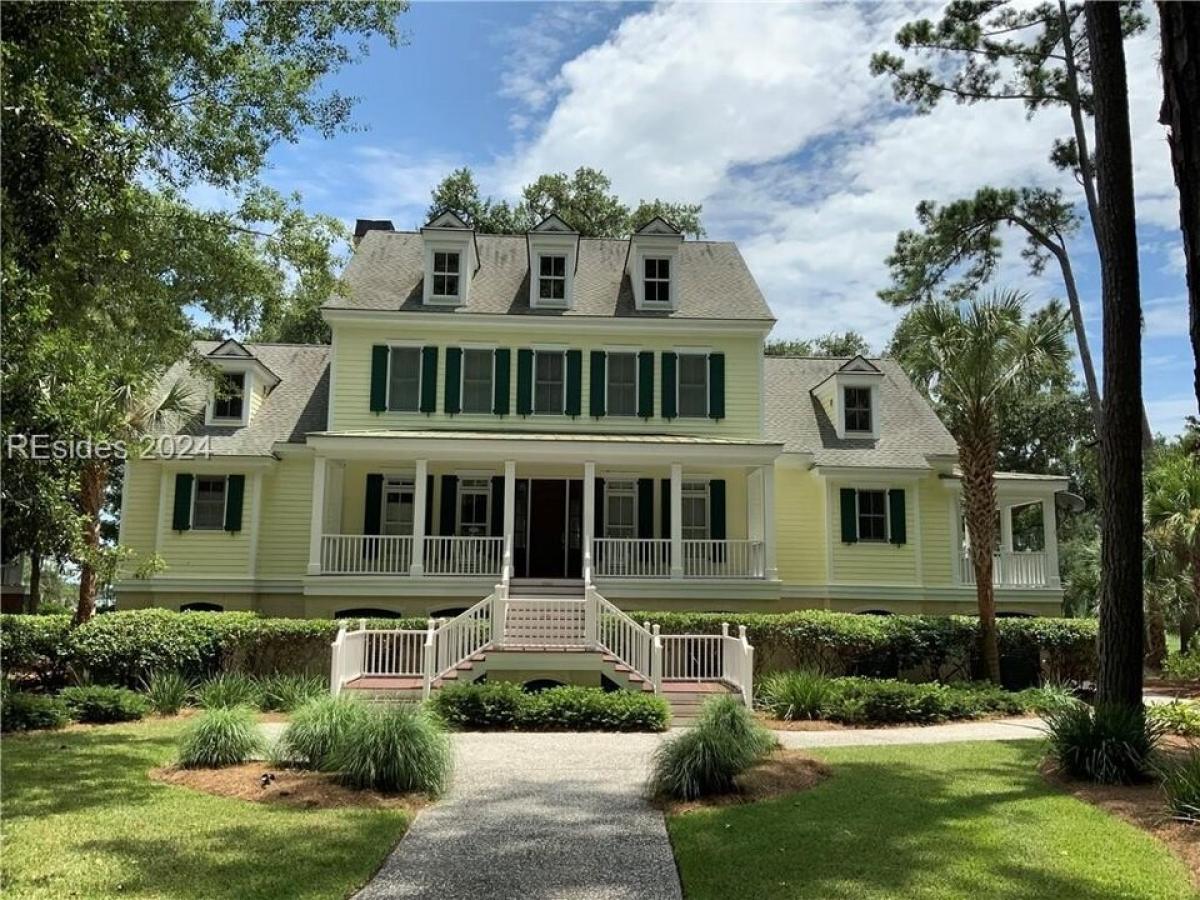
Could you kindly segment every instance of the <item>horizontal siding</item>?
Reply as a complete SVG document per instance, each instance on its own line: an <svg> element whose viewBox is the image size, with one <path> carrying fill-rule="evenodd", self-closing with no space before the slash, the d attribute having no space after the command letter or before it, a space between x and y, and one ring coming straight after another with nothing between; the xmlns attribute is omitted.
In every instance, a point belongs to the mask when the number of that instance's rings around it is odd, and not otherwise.
<svg viewBox="0 0 1200 900"><path fill-rule="evenodd" d="M160 468L157 463L136 459L130 459L125 463L127 470L123 487L121 534L122 546L132 549L136 555L125 567L135 568L155 552L155 537L159 508Z"/></svg>
<svg viewBox="0 0 1200 900"><path fill-rule="evenodd" d="M811 471L798 468L778 466L775 470L775 504L777 563L780 579L786 584L817 584L826 582L826 520L824 482Z"/></svg>
<svg viewBox="0 0 1200 900"><path fill-rule="evenodd" d="M954 581L951 553L955 531L951 510L951 495L935 476L922 481L920 485L922 537L921 541L923 576L925 584L947 585Z"/></svg>
<svg viewBox="0 0 1200 900"><path fill-rule="evenodd" d="M287 456L262 475L262 509L257 558L257 574L261 577L282 577L297 578L306 574L309 549L309 537L311 524L312 458Z"/></svg>
<svg viewBox="0 0 1200 900"><path fill-rule="evenodd" d="M336 343L333 376L333 430L442 428L580 431L615 433L648 432L754 439L761 437L761 339L755 336L688 335L682 322L679 335L637 335L624 331L578 331L565 327L531 329L526 339L514 342L507 333L478 328L423 326L419 331L398 321L395 327L335 325ZM373 414L370 409L371 346L392 341L417 342L440 347L436 414L386 412ZM466 344L492 344L513 349L508 416L471 414L445 415L444 408L445 347ZM539 344L561 345L583 351L582 382L582 415L577 417L516 414L517 349ZM616 347L655 351L654 418L647 421L638 417L592 417L587 413L590 393L590 351ZM688 347L706 348L725 354L726 418L720 420L688 418L662 419L661 353Z"/></svg>
<svg viewBox="0 0 1200 900"><path fill-rule="evenodd" d="M231 533L223 531L193 530L178 532L171 529L171 515L173 507L174 480L171 476L166 499L167 508L162 519L162 531L159 537L159 553L166 566L161 576L178 578L229 577L247 577L250 573L250 531L253 526L253 474L232 464L229 469L219 473L206 468L204 474L242 474L246 476L246 487L243 502L242 528L241 532Z"/></svg>
<svg viewBox="0 0 1200 900"><path fill-rule="evenodd" d="M917 557L920 541L916 525L917 491L912 483L905 485L892 484L865 476L860 481L830 480L830 491L828 495L832 503L832 552L833 572L830 582L846 584L913 585L918 584ZM894 488L902 486L906 488L906 545L895 545L890 543L860 542L848 544L841 542L840 510L838 502L840 488Z"/></svg>

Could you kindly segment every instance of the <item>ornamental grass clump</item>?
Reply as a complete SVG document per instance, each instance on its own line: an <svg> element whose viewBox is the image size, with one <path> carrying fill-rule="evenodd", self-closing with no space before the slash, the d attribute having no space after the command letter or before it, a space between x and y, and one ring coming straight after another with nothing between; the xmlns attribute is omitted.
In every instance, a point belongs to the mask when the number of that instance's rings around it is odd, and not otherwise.
<svg viewBox="0 0 1200 900"><path fill-rule="evenodd" d="M272 711L291 712L313 698L328 694L327 680L314 676L275 674L259 680L259 708L263 711Z"/></svg>
<svg viewBox="0 0 1200 900"><path fill-rule="evenodd" d="M244 706L207 708L185 731L180 746L179 765L184 768L216 768L241 764L262 753L265 748L265 742L256 722L253 710Z"/></svg>
<svg viewBox="0 0 1200 900"><path fill-rule="evenodd" d="M224 708L243 706L255 708L259 706L262 698L262 692L258 683L249 676L234 672L225 672L217 675L201 683L196 691L197 703L205 709Z"/></svg>
<svg viewBox="0 0 1200 900"><path fill-rule="evenodd" d="M774 749L776 741L773 735L755 721L753 715L739 700L732 697L722 697L708 701L702 708L695 725L660 745L654 756L649 787L652 795L680 800L692 800L705 796L736 791L735 777L754 765Z"/></svg>
<svg viewBox="0 0 1200 900"><path fill-rule="evenodd" d="M440 794L447 784L452 764L452 751L448 737L440 724L422 708L404 704L368 705L362 714L352 716L342 737L336 742L328 766L337 772L340 780L348 786L385 792L420 792L433 796Z"/></svg>
<svg viewBox="0 0 1200 900"><path fill-rule="evenodd" d="M1151 759L1162 731L1161 726L1145 717L1141 709L1111 706L1093 708L1083 703L1051 714L1046 719L1049 732L1049 753L1059 768L1074 778L1108 784L1129 784L1147 780L1152 772Z"/></svg>
<svg viewBox="0 0 1200 900"><path fill-rule="evenodd" d="M834 686L831 680L818 671L812 670L772 673L760 681L757 692L757 706L773 718L785 721L822 719L826 714L827 707L834 694Z"/></svg>
<svg viewBox="0 0 1200 900"><path fill-rule="evenodd" d="M1162 788L1166 797L1168 810L1174 819L1195 824L1200 822L1200 751L1192 751L1181 761L1163 766L1158 771Z"/></svg>
<svg viewBox="0 0 1200 900"><path fill-rule="evenodd" d="M76 721L87 723L110 723L141 720L150 709L150 704L143 696L125 688L100 685L86 685L65 688L59 695Z"/></svg>
<svg viewBox="0 0 1200 900"><path fill-rule="evenodd" d="M152 710L159 715L168 716L177 714L181 708L191 701L196 685L179 671L155 671L142 684L142 691Z"/></svg>
<svg viewBox="0 0 1200 900"><path fill-rule="evenodd" d="M308 701L296 709L290 722L273 749L273 760L280 764L315 770L327 770L335 747L344 739L351 723L355 718L366 714L366 702L348 696L324 694Z"/></svg>

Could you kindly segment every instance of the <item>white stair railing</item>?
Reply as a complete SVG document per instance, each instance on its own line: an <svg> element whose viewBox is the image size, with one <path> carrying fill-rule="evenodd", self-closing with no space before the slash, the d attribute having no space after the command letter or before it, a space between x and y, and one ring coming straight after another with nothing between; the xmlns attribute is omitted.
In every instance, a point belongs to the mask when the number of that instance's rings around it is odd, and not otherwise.
<svg viewBox="0 0 1200 900"><path fill-rule="evenodd" d="M494 607L497 595L493 593L456 617L444 623L433 632L432 639L435 656L434 677L441 677L476 653L492 643Z"/></svg>
<svg viewBox="0 0 1200 900"><path fill-rule="evenodd" d="M653 651L653 635L647 628L639 624L593 589L588 589L586 601L594 610L595 631L594 644L629 667L639 676L651 681L651 659Z"/></svg>
<svg viewBox="0 0 1200 900"><path fill-rule="evenodd" d="M384 676L407 677L422 676L425 670L424 659L426 629L367 629L354 633L363 637L361 672L363 676Z"/></svg>
<svg viewBox="0 0 1200 900"><path fill-rule="evenodd" d="M661 679L669 681L721 681L738 689L747 707L753 702L753 647L748 643L745 626L739 626L737 637L730 635L728 623L722 623L722 632L718 635L660 635L662 648Z"/></svg>
<svg viewBox="0 0 1200 900"><path fill-rule="evenodd" d="M352 632L347 630L347 626L344 622L339 625L338 633L331 646L331 668L330 689L332 694L338 695L345 685L363 674L363 649L365 645L365 636L361 630Z"/></svg>

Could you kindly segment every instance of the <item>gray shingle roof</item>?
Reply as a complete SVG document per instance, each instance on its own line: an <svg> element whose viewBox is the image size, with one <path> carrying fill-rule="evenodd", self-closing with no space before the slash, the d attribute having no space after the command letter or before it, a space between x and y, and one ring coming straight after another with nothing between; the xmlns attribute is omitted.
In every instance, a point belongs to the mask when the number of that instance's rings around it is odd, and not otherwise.
<svg viewBox="0 0 1200 900"><path fill-rule="evenodd" d="M957 448L954 440L926 401L916 390L895 361L888 359L871 359L884 375L880 388L881 421L879 439L839 438L826 410L809 391L847 362L846 358L802 358L768 357L765 361L765 381L766 439L784 443L785 452L810 452L816 465L841 466L926 468L928 455L957 456Z"/></svg>
<svg viewBox="0 0 1200 900"><path fill-rule="evenodd" d="M468 313L528 315L551 318L581 316L773 321L772 313L734 243L683 240L676 258L678 309L671 311L636 311L630 283L624 272L629 242L622 239L580 238L573 309L569 310L530 309L527 243L524 235L476 235L480 267L473 277L467 307L455 308L425 306L422 302L424 256L422 235L414 232L368 231L362 238L344 274L348 292L326 304L326 308L436 312L449 315Z"/></svg>

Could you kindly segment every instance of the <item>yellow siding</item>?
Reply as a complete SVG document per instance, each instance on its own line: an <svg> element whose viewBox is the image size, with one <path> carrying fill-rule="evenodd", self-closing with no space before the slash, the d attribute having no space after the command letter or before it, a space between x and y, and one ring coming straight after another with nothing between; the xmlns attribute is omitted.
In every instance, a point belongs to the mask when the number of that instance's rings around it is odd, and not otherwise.
<svg viewBox="0 0 1200 900"><path fill-rule="evenodd" d="M951 496L943 487L934 475L920 482L919 494L921 499L921 540L923 579L925 584L945 585L953 583L952 558L951 552L955 531L951 514Z"/></svg>
<svg viewBox="0 0 1200 900"><path fill-rule="evenodd" d="M229 469L219 474L245 474L246 480L242 519L243 530L235 533L213 530L192 530L180 532L172 530L170 517L173 506L174 477L171 477L159 541L159 553L167 567L160 575L167 577L248 577L250 573L250 536L253 525L253 473L240 469L231 461ZM205 472L218 473L206 467Z"/></svg>
<svg viewBox="0 0 1200 900"><path fill-rule="evenodd" d="M823 481L809 470L788 466L777 466L775 470L775 506L777 561L780 579L786 584L817 584L826 582L826 501Z"/></svg>
<svg viewBox="0 0 1200 900"><path fill-rule="evenodd" d="M159 511L160 467L157 463L145 460L131 459L126 462L127 472L124 483L123 518L121 525L122 545L133 549L137 555L129 562L128 568L135 568L149 558L155 551L155 536Z"/></svg>
<svg viewBox="0 0 1200 900"><path fill-rule="evenodd" d="M312 457L287 456L262 475L262 508L257 559L257 573L259 577L301 577L306 573L308 558L311 521ZM250 520L243 515L245 527L250 528Z"/></svg>
<svg viewBox="0 0 1200 900"><path fill-rule="evenodd" d="M523 339L512 338L509 331L490 331L484 327L464 328L461 322L424 326L418 331L399 318L394 326L361 327L336 324L336 351L333 363L333 430L442 428L577 431L608 432L648 432L755 439L761 437L761 337L753 336L688 335L683 322L677 335L638 335L625 331L578 331L567 325L532 329ZM416 342L439 346L437 412L432 414L388 412L374 413L369 410L372 346L393 341ZM467 414L444 415L445 347L471 344L507 347L513 350L510 379L510 415L501 418L493 415ZM582 414L574 419L564 416L522 416L516 415L517 349L547 344L582 350ZM590 351L616 347L655 351L654 419L647 421L637 417L606 416L599 420L587 415L590 385ZM725 354L726 418L719 420L692 418L662 419L660 353L689 347L704 348Z"/></svg>
<svg viewBox="0 0 1200 900"><path fill-rule="evenodd" d="M867 472L862 479L852 481L830 480L830 491L827 497L832 497L832 574L830 583L892 585L909 585L918 583L917 568L917 554L919 539L916 526L917 492L913 483L906 484L906 533L908 542L903 545L878 542L857 542L849 545L840 540L840 510L837 499L840 488L887 488L901 487L872 477Z"/></svg>

